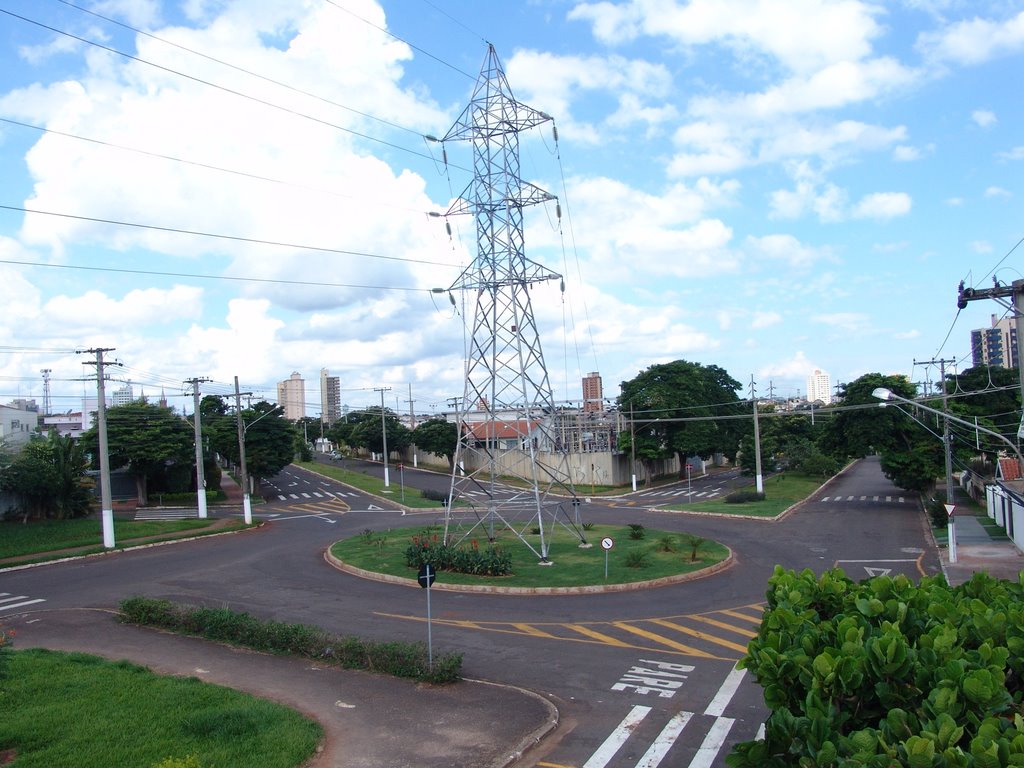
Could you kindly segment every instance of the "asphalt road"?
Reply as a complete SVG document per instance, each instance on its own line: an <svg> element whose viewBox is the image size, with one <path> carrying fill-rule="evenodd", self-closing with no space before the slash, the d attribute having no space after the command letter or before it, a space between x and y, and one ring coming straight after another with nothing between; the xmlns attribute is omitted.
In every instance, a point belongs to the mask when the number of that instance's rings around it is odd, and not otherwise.
<svg viewBox="0 0 1024 768"><path fill-rule="evenodd" d="M820 490L797 511L778 522L693 515L648 508L659 499L638 494L583 506L584 519L600 523L642 522L647 527L698 534L726 544L736 554L733 567L706 579L637 592L550 596L483 595L431 590L433 647L463 652L466 676L512 683L546 694L560 707L563 728L519 766L602 768L673 766L720 766L732 744L755 737L766 713L759 688L733 668L758 625L768 579L775 565L819 571L839 565L856 579L879 573L905 573L915 578L938 572L940 566L916 499L897 490L882 476L875 459L860 462ZM424 590L364 580L335 570L322 557L332 542L369 530L420 526L440 513L407 514L375 498L291 467L265 489L269 504L254 508L254 515L269 522L262 530L1 574L0 591L40 601L33 608L114 607L121 599L136 594L248 611L263 618L317 624L331 631L383 639L426 640ZM445 477L406 469L404 482L434 484Z"/></svg>

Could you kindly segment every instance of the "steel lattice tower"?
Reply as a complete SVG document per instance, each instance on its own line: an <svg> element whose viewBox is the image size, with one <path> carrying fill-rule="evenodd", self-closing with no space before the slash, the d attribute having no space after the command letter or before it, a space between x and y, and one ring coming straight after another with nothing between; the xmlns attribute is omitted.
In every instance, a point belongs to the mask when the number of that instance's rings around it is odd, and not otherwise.
<svg viewBox="0 0 1024 768"><path fill-rule="evenodd" d="M476 297L471 331L467 339L465 389L458 415L459 437L445 523L445 542L456 543L483 526L492 542L499 528L509 527L543 563L547 564L552 530L556 523L571 528L582 543L586 543L577 522L579 504L569 475L565 443L556 433L559 426L530 297L532 284L561 279L560 275L526 258L524 251L523 208L555 199L553 195L520 179L519 133L551 120L551 116L515 101L493 46L489 50L468 106L441 141L471 141L473 154L473 180L446 214L473 214L476 227L476 257L450 288ZM527 538L528 529L533 529L534 542Z"/></svg>

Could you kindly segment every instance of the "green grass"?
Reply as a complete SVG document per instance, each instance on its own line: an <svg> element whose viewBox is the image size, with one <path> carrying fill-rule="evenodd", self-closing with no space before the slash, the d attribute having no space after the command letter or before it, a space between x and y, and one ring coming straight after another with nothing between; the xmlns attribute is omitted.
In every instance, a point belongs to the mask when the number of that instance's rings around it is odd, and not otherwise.
<svg viewBox="0 0 1024 768"><path fill-rule="evenodd" d="M53 520L0 523L0 558L18 557L80 547L96 547L98 551L103 548L102 523L100 519L74 519L61 521ZM156 521L131 521L114 518L114 542L119 546L134 539L173 534L182 531L199 531L211 525L211 521L195 519Z"/></svg>
<svg viewBox="0 0 1024 768"><path fill-rule="evenodd" d="M744 515L763 517L776 517L794 504L806 498L816 491L824 482L821 478L791 473L785 473L765 479L763 486L766 497L764 501L735 504L727 503L722 499L670 505L662 508L681 510L688 510L721 514ZM756 491L755 483L733 490L742 491Z"/></svg>
<svg viewBox="0 0 1024 768"><path fill-rule="evenodd" d="M575 536L559 526L552 540L548 556L555 565L543 566L538 564L538 558L509 530L500 531L497 544L512 555L514 575L505 577L488 577L449 572L438 573L437 582L453 584L532 588L631 583L691 572L722 562L730 553L725 546L709 540L700 545L696 562L690 562L690 547L685 544L685 534L646 529L644 539L632 540L628 526L597 525L584 533L592 548L581 549ZM406 566L405 551L414 535L442 533L439 527L409 528L363 534L337 543L330 550L335 557L356 567L375 572L412 579L416 578L417 570ZM615 545L608 555L608 578L604 577L605 553L598 544L604 536L613 537ZM630 553L643 553L647 566L640 568L627 567L626 563L639 555ZM674 542L676 552L658 551L666 536ZM487 546L484 530L475 532L478 547ZM527 534L526 538L539 550L539 535Z"/></svg>
<svg viewBox="0 0 1024 768"><path fill-rule="evenodd" d="M129 662L109 662L94 656L33 649L9 654L7 675L0 687L5 715L0 720L0 750L15 749L17 768L108 768L113 765L152 768L168 758L193 759L202 768L294 768L312 756L323 733L319 725L280 705L192 678L162 677Z"/></svg>
<svg viewBox="0 0 1024 768"><path fill-rule="evenodd" d="M389 488L385 490L382 479L365 473L346 470L340 466L311 462L295 462L297 466L310 471L333 479L363 491L399 502L409 507L416 508L443 509L439 501L424 498L419 490L406 486L403 493L400 483L400 472L392 466L389 473L391 482Z"/></svg>

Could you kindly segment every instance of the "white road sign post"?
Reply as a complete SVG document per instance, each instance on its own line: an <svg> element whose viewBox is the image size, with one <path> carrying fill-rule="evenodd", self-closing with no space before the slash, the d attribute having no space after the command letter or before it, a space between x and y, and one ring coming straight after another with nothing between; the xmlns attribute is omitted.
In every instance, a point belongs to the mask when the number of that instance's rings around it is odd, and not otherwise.
<svg viewBox="0 0 1024 768"><path fill-rule="evenodd" d="M610 537L603 537L601 541L601 546L605 553L605 581L608 577L608 554L614 545L614 540Z"/></svg>
<svg viewBox="0 0 1024 768"><path fill-rule="evenodd" d="M944 506L948 516L948 534L949 562L953 564L957 563L956 533L954 511L955 513L955 505L951 504L945 504Z"/></svg>

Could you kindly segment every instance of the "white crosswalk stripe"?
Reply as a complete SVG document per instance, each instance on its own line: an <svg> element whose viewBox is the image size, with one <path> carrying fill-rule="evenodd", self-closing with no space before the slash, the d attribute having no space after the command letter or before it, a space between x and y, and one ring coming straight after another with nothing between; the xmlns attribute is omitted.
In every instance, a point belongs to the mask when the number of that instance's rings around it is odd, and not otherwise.
<svg viewBox="0 0 1024 768"><path fill-rule="evenodd" d="M137 510L134 517L135 521L150 521L173 520L198 519L198 511L189 509L173 510L146 510Z"/></svg>
<svg viewBox="0 0 1024 768"><path fill-rule="evenodd" d="M14 595L10 593L2 592L0 595L0 612L5 612L12 611L18 608L45 602L44 598L31 598L25 595Z"/></svg>
<svg viewBox="0 0 1024 768"><path fill-rule="evenodd" d="M901 504L906 503L906 498L902 496L896 497L889 495L883 497L879 495L870 496L864 495L858 497L854 496L826 496L822 497L818 500L822 503L843 503L858 500L861 502L874 503L882 503L884 498L884 503L897 503Z"/></svg>

